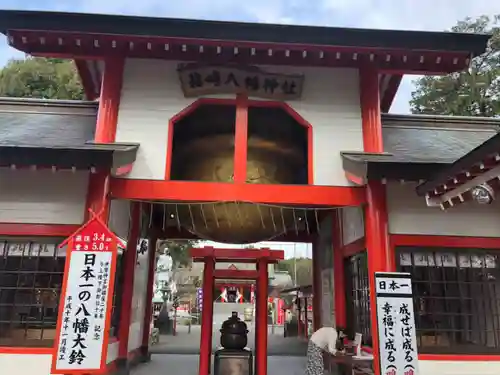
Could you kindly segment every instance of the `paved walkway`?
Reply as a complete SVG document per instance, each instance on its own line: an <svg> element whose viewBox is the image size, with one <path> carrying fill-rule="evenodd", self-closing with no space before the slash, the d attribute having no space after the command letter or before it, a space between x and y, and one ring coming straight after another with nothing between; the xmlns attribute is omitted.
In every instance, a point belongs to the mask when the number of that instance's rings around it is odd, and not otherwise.
<svg viewBox="0 0 500 375"><path fill-rule="evenodd" d="M188 331L188 326L177 325L177 336L167 335L161 335L159 342L151 348L152 353L175 354L199 354L201 331L200 325L192 325L190 334ZM291 356L305 356L307 349L307 343L305 339L293 338L283 338L283 326L268 326L268 355ZM220 303L214 304L212 343L212 350L214 351L219 347L220 337L220 328L223 322L230 316L232 311L236 311L242 318L245 308L251 306L250 304ZM255 326L254 322L247 322L249 331L247 347L251 349L255 348Z"/></svg>
<svg viewBox="0 0 500 375"><path fill-rule="evenodd" d="M175 354L199 354L201 330L200 332L200 326L191 326L191 333L188 333L188 326L179 326L177 332L177 336L165 335L161 335L159 344L154 345L151 349L152 353ZM277 326L273 329L272 327L268 327L268 354L282 356L306 356L307 344L306 339L300 339L296 337L291 337L287 338L283 337L283 327ZM255 333L253 323L249 327L248 343L247 347L254 350L255 344ZM220 335L219 328L214 326L212 345L212 350L215 351L219 346Z"/></svg>
<svg viewBox="0 0 500 375"><path fill-rule="evenodd" d="M193 355L156 354L152 356L152 361L146 364L140 365L132 371L131 375L162 375L166 374L189 375L198 375L199 368L198 367L199 355ZM268 375L304 375L306 357L274 357L272 356L268 358Z"/></svg>
<svg viewBox="0 0 500 375"><path fill-rule="evenodd" d="M166 374L187 375L198 375L201 328L199 325L193 325L190 333L187 326L178 325L176 336L166 335L161 335L159 343L151 347L153 355L150 363L140 365L132 371L131 375L162 375ZM304 375L307 346L306 340L295 337L289 338L283 337L283 327L271 325L268 329L268 375ZM242 310L243 306L226 304L226 306L216 306L214 314L212 349L214 352L219 346L220 334L219 330L223 321L227 319L233 309ZM253 350L255 342L255 328L254 323L247 323L249 331L247 347Z"/></svg>

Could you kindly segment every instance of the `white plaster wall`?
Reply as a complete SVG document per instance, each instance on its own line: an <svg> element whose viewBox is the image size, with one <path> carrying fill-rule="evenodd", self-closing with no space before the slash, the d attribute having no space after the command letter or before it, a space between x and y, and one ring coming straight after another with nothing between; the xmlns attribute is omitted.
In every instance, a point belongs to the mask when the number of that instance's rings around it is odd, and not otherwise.
<svg viewBox="0 0 500 375"><path fill-rule="evenodd" d="M354 206L352 207L345 207L341 209L342 231L342 244L346 245L357 240L365 235L364 222L364 212L363 207Z"/></svg>
<svg viewBox="0 0 500 375"><path fill-rule="evenodd" d="M0 189L2 193L0 199L0 222L9 223L63 224L79 224L83 223L88 184L88 172L58 171L54 173L50 170L13 170L5 168L0 170Z"/></svg>
<svg viewBox="0 0 500 375"><path fill-rule="evenodd" d="M50 375L51 373L52 355L48 354L0 354L0 369L2 369L2 374L23 375ZM108 345L107 362L108 364L114 361L118 355L118 350L119 342L114 342Z"/></svg>
<svg viewBox="0 0 500 375"><path fill-rule="evenodd" d="M0 367L2 370L2 374L31 375L47 375L51 374L50 369L52 362L52 356L49 354L0 354Z"/></svg>
<svg viewBox="0 0 500 375"><path fill-rule="evenodd" d="M166 153L169 119L190 104L194 100L184 98L176 71L178 63L169 61L140 59L127 59L125 66L116 137L116 142L136 142L141 144L132 170L126 178L160 180L164 179L166 161Z"/></svg>
<svg viewBox="0 0 500 375"><path fill-rule="evenodd" d="M128 237L129 228L131 215L130 210L130 201L124 200L112 200L110 206L110 210L108 224L109 228L118 236L122 239L126 241Z"/></svg>
<svg viewBox="0 0 500 375"><path fill-rule="evenodd" d="M2 374L37 375L47 375L51 374L50 367L51 369L52 356L49 354L0 354L0 367L2 370Z"/></svg>
<svg viewBox="0 0 500 375"><path fill-rule="evenodd" d="M471 201L444 211L439 208L430 207L426 206L425 198L417 196L415 192L416 184L387 183L387 197L389 217L389 232L395 234L453 235L461 236L500 237L500 201L496 200L490 205L479 205Z"/></svg>
<svg viewBox="0 0 500 375"><path fill-rule="evenodd" d="M500 362L496 361L490 361L486 362L480 361L440 361L420 360L419 363L420 375L496 375L500 374Z"/></svg>
<svg viewBox="0 0 500 375"><path fill-rule="evenodd" d="M141 144L133 169L126 178L162 180L165 172L168 125L169 119L178 113L195 100L183 97L176 69L179 62L171 61L136 59L128 59L125 67L116 138L116 142L137 142ZM313 126L314 183L318 185L346 186L350 184L345 177L339 152L343 150L358 151L363 150L359 90L358 73L356 69L342 69L279 67L264 67L268 71L305 74L303 94L301 100L288 103Z"/></svg>
<svg viewBox="0 0 500 375"><path fill-rule="evenodd" d="M305 74L303 93L300 100L287 103L292 107L306 120L313 126L313 145L314 185L351 186L345 176L339 151L363 151L362 125L359 95L359 79L357 69L310 68L282 67L279 71L288 73ZM276 66L268 69L277 70Z"/></svg>

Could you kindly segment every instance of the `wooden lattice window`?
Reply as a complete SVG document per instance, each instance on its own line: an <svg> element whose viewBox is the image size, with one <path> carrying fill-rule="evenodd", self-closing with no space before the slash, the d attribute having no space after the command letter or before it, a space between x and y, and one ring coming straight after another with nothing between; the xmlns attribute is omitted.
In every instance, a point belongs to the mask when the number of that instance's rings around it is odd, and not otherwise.
<svg viewBox="0 0 500 375"><path fill-rule="evenodd" d="M52 347L54 343L60 298L65 266L66 248L58 249L61 239L36 238L38 239L6 239L0 240L0 346L33 347ZM118 259L113 307L111 336L117 335L117 328L119 320L121 288L123 283L122 278L120 255Z"/></svg>
<svg viewBox="0 0 500 375"><path fill-rule="evenodd" d="M419 351L423 353L451 353L455 354L488 353L498 353L500 346L500 252L474 249L417 248L402 247L397 249L398 255L398 271L412 273L417 339Z"/></svg>
<svg viewBox="0 0 500 375"><path fill-rule="evenodd" d="M347 323L346 330L349 336L354 337L355 332L363 334L363 344L371 347L372 343L370 306L369 279L368 274L367 251L351 256L345 259L345 272Z"/></svg>

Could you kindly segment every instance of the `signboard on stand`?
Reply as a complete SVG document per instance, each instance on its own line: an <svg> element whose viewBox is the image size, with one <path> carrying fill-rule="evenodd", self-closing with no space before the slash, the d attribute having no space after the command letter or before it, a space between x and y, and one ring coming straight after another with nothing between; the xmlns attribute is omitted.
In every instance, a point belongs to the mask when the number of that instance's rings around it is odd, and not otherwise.
<svg viewBox="0 0 500 375"><path fill-rule="evenodd" d="M380 371L381 375L419 375L417 345L414 314L411 275L407 273L383 273L375 272L377 320L379 343Z"/></svg>
<svg viewBox="0 0 500 375"><path fill-rule="evenodd" d="M111 232L98 216L92 213L92 218L60 246L67 246L66 263L58 318L55 351L53 355L51 373L56 374L98 374L106 371L106 359L109 336L117 252L118 245L120 240Z"/></svg>
<svg viewBox="0 0 500 375"><path fill-rule="evenodd" d="M197 288L197 292L196 297L198 310L201 311L202 311L203 307L203 289L201 288Z"/></svg>

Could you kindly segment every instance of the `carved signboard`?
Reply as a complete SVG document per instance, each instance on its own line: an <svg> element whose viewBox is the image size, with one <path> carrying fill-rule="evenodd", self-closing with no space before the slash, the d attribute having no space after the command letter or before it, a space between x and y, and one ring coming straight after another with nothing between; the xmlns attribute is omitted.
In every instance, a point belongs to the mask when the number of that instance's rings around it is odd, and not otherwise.
<svg viewBox="0 0 500 375"><path fill-rule="evenodd" d="M57 326L56 349L53 356L51 374L91 374L102 373L106 368L106 357L109 338L114 280L118 242L117 238L100 219L95 216L68 240L65 276L63 286Z"/></svg>
<svg viewBox="0 0 500 375"><path fill-rule="evenodd" d="M417 344L411 278L410 273L385 273L375 272L377 321L379 337L380 375L419 375Z"/></svg>
<svg viewBox="0 0 500 375"><path fill-rule="evenodd" d="M178 69L179 76L183 92L186 97L196 97L213 94L246 94L250 96L283 101L299 99L302 93L304 75L298 75L271 73L256 67L244 67L233 65L209 65L189 64L180 66Z"/></svg>

